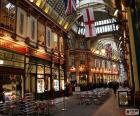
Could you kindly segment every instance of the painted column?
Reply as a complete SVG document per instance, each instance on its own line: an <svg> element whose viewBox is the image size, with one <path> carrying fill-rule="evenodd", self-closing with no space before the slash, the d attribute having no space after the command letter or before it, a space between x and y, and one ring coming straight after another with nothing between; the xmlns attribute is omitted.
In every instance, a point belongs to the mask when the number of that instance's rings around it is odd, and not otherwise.
<svg viewBox="0 0 140 116"><path fill-rule="evenodd" d="M128 19L129 34L130 39L129 37L130 43L131 52L130 52L133 57L132 58L132 63L133 69L132 67L133 75L132 80L132 82L134 77L134 83L135 91L139 91L139 85L138 72L137 61L136 56L136 52L134 39L134 35L132 22L132 18L131 11L130 7L127 7Z"/></svg>

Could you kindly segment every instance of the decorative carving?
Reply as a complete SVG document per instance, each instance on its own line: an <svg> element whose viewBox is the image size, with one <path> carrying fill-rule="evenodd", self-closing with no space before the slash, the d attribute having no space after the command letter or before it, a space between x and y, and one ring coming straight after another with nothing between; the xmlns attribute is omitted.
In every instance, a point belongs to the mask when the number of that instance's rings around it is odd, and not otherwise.
<svg viewBox="0 0 140 116"><path fill-rule="evenodd" d="M25 43L28 44L29 44L30 40L30 38L28 37L25 38Z"/></svg>
<svg viewBox="0 0 140 116"><path fill-rule="evenodd" d="M0 29L0 35L1 37L5 35L4 34L3 30Z"/></svg>
<svg viewBox="0 0 140 116"><path fill-rule="evenodd" d="M16 34L15 33L11 35L11 38L15 40L16 40Z"/></svg>

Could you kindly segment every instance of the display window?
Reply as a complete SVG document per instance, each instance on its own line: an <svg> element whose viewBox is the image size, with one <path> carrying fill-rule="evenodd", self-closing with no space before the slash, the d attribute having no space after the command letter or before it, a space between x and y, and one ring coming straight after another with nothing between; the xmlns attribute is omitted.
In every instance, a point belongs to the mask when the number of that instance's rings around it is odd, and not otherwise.
<svg viewBox="0 0 140 116"><path fill-rule="evenodd" d="M45 90L45 84L44 79L44 75L37 75L37 93L43 93Z"/></svg>
<svg viewBox="0 0 140 116"><path fill-rule="evenodd" d="M59 80L56 80L55 78L54 83L54 87L55 91L59 91Z"/></svg>
<svg viewBox="0 0 140 116"><path fill-rule="evenodd" d="M37 70L38 74L44 74L44 65L38 65Z"/></svg>
<svg viewBox="0 0 140 116"><path fill-rule="evenodd" d="M44 79L37 79L37 93L43 93L45 91L44 86Z"/></svg>
<svg viewBox="0 0 140 116"><path fill-rule="evenodd" d="M22 97L23 93L23 87L24 89L23 85L24 87L23 81L24 83L23 78L23 76L21 75L16 75L4 74L0 74L0 82L3 89L5 101L8 101L15 100L20 97Z"/></svg>
<svg viewBox="0 0 140 116"><path fill-rule="evenodd" d="M60 87L63 91L64 89L64 71L61 67L60 74Z"/></svg>
<svg viewBox="0 0 140 116"><path fill-rule="evenodd" d="M50 74L50 67L45 67L45 72L46 74Z"/></svg>
<svg viewBox="0 0 140 116"><path fill-rule="evenodd" d="M57 69L56 67L52 69L52 73L53 75L52 74L53 82L53 83L55 91L59 91L60 87L59 89L59 80L58 71L58 67Z"/></svg>

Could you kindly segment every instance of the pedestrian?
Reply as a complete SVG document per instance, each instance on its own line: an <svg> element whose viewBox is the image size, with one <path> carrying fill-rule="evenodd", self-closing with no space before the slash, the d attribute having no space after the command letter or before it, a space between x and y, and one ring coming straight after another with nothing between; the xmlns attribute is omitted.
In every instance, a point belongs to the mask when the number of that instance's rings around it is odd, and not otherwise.
<svg viewBox="0 0 140 116"><path fill-rule="evenodd" d="M5 99L3 86L4 85L0 84L0 102L1 100L4 104L5 103Z"/></svg>
<svg viewBox="0 0 140 116"><path fill-rule="evenodd" d="M22 95L22 80L19 80L16 85L17 95L19 97L23 96Z"/></svg>
<svg viewBox="0 0 140 116"><path fill-rule="evenodd" d="M116 82L115 81L112 85L112 86L114 93L115 97L116 95L116 94L118 87L118 83Z"/></svg>

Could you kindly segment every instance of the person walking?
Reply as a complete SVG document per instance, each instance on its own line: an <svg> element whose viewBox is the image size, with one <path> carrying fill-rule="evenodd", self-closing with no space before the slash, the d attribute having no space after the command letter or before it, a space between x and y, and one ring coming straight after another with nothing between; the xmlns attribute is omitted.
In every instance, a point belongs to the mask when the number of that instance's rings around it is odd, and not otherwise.
<svg viewBox="0 0 140 116"><path fill-rule="evenodd" d="M118 87L118 83L116 82L114 82L112 86L114 93L114 94L116 98L116 94Z"/></svg>

